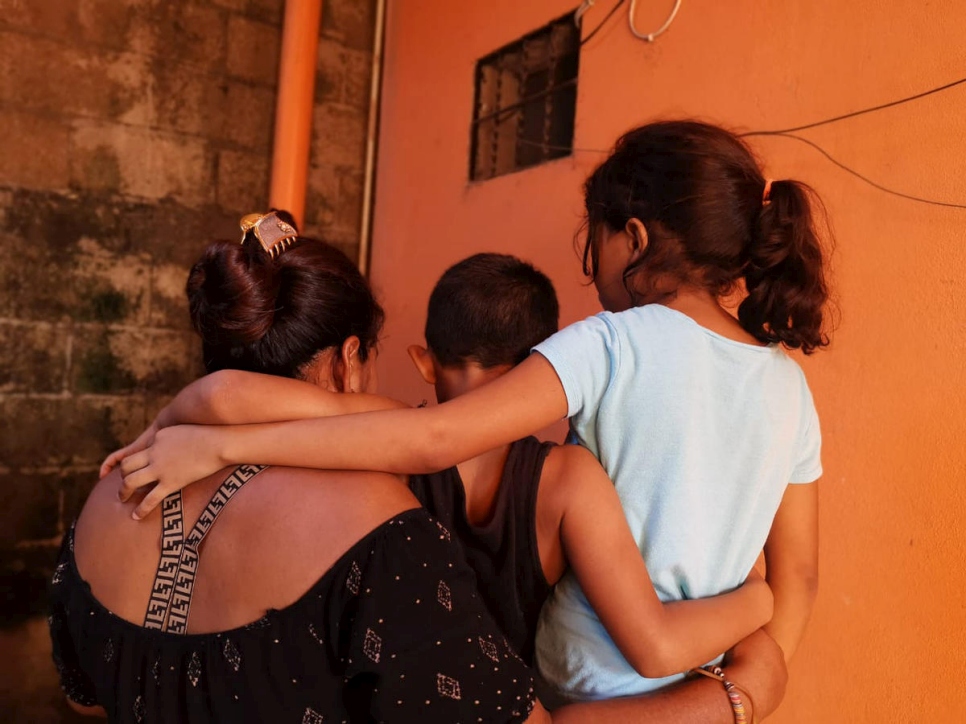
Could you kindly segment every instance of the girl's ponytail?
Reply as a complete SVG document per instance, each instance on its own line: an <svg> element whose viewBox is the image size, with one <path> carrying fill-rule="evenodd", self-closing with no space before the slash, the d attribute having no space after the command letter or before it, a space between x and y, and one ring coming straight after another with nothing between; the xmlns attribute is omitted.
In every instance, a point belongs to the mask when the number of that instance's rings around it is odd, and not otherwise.
<svg viewBox="0 0 966 724"><path fill-rule="evenodd" d="M823 250L814 226L810 199L811 189L797 181L779 180L767 185L757 227L750 243L744 275L748 297L739 305L738 318L743 328L762 342L780 343L808 354L828 344L828 337L823 331L823 310L828 297Z"/></svg>

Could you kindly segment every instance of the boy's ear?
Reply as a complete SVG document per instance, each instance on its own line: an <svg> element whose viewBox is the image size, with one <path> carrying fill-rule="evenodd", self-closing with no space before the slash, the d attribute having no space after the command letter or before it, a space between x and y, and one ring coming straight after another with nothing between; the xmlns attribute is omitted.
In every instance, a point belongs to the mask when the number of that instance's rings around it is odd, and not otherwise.
<svg viewBox="0 0 966 724"><path fill-rule="evenodd" d="M625 231L629 238L630 252L634 255L644 252L648 244L648 234L646 228L640 220L633 217L626 222Z"/></svg>
<svg viewBox="0 0 966 724"><path fill-rule="evenodd" d="M434 360L429 350L422 346L418 345L411 345L406 349L417 370L426 383L432 385L436 385L436 374Z"/></svg>

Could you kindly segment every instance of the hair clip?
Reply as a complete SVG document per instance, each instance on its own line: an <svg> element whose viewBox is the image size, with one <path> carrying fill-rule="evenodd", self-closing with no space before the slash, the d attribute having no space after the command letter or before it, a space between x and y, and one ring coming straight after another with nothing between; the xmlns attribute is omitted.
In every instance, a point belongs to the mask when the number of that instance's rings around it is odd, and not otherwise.
<svg viewBox="0 0 966 724"><path fill-rule="evenodd" d="M771 179L766 179L764 188L762 196L762 205L768 205L771 201L771 191L773 180Z"/></svg>
<svg viewBox="0 0 966 724"><path fill-rule="evenodd" d="M242 240L243 244L249 231L253 231L256 238L271 258L275 258L298 238L298 231L290 224L279 218L275 212L270 212L266 214L248 214L240 220L240 227L242 231Z"/></svg>

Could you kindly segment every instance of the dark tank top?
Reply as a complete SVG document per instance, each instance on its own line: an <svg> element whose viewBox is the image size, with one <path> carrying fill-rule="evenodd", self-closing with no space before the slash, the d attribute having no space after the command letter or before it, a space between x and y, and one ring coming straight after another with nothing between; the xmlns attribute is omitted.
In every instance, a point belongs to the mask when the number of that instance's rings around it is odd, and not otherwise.
<svg viewBox="0 0 966 724"><path fill-rule="evenodd" d="M456 466L431 475L411 475L410 488L431 515L441 521L456 537L461 544L467 561L476 573L482 598L512 647L526 663L532 664L537 622L541 608L551 590L543 572L539 556L536 531L536 507L538 487L545 459L553 445L529 437L511 444L489 522L479 526L471 524L467 518L465 490Z"/></svg>

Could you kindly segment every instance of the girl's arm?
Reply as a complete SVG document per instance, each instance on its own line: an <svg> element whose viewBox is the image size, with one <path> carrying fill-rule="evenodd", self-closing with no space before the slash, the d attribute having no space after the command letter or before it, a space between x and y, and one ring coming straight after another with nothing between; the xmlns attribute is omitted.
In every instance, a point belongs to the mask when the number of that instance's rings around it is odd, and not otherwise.
<svg viewBox="0 0 966 724"><path fill-rule="evenodd" d="M426 473L444 469L494 448L532 434L567 416L568 406L564 390L551 364L539 354L534 354L517 367L487 385L435 407L382 411L340 417L232 427L174 427L159 431L151 447L126 457L121 466L125 476L121 493L128 497L138 488L156 482L134 514L142 518L171 493L229 464L244 463L329 469L368 470L401 473Z"/></svg>
<svg viewBox="0 0 966 724"><path fill-rule="evenodd" d="M159 428L185 423L223 425L276 422L406 407L403 403L381 396L362 393L346 394L335 392L301 380L238 370L222 370L202 377L184 388L158 416Z"/></svg>
<svg viewBox="0 0 966 724"><path fill-rule="evenodd" d="M99 477L105 477L122 459L151 445L158 430L180 424L225 425L274 422L331 416L379 410L406 408L405 404L389 398L368 394L340 394L300 380L237 370L222 370L202 377L185 387L158 415L154 422L133 443L112 453L102 464Z"/></svg>
<svg viewBox="0 0 966 724"><path fill-rule="evenodd" d="M617 722L651 724L658 722L673 722L677 724L731 724L735 721L734 714L722 685L702 677L681 682L646 695L572 704L555 710L552 715L552 724L582 724L586 722ZM726 678L744 689L754 701L744 700L748 721L760 721L771 714L781 702L787 680L787 673L779 647L761 630L738 643L729 654L725 663ZM551 719L539 706L526 724L545 723Z"/></svg>
<svg viewBox="0 0 966 724"><path fill-rule="evenodd" d="M617 646L640 675L651 678L669 676L707 663L768 622L772 615L772 594L764 580L756 574L746 584L731 592L705 599L662 603L657 596L637 544L629 528L616 490L597 460L585 448L566 446L553 452L568 456L557 465L562 474L546 492L563 512L560 528L560 535L567 559L589 601Z"/></svg>
<svg viewBox="0 0 966 724"><path fill-rule="evenodd" d="M781 647L787 661L791 659L802 637L812 610L818 587L818 483L788 485L765 545L766 579L774 594L774 618L765 628Z"/></svg>

